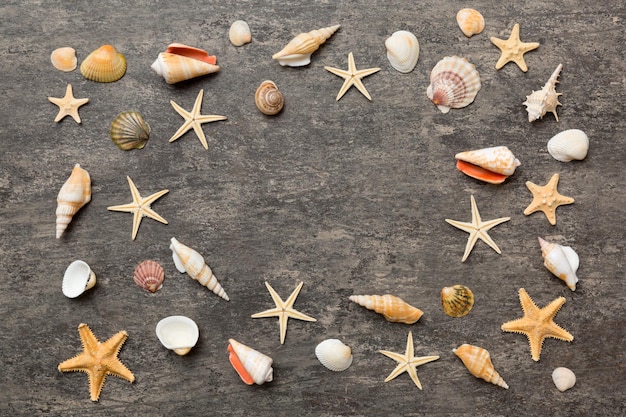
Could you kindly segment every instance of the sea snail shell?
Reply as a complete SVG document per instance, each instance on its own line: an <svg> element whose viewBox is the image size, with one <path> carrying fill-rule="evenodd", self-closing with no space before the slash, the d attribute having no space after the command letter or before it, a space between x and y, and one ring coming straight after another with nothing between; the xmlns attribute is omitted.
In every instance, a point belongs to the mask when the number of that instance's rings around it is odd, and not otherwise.
<svg viewBox="0 0 626 417"><path fill-rule="evenodd" d="M267 80L262 82L256 91L255 96L255 103L258 109L263 113L267 115L274 115L280 112L284 105L284 97L274 82L269 80Z"/></svg>

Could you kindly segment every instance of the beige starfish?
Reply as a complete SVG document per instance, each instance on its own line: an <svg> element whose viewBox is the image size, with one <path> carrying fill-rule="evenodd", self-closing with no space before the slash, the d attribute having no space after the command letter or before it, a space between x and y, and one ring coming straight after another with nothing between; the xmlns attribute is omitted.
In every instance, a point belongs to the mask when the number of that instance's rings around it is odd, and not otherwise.
<svg viewBox="0 0 626 417"><path fill-rule="evenodd" d="M566 300L564 297L559 297L543 308L540 309L533 301L524 288L520 288L519 295L521 305L524 315L522 318L504 323L500 328L504 331L525 334L528 338L531 350L531 356L534 361L539 361L544 338L550 337L566 341L572 341L574 337L568 332L556 324L553 320L555 316Z"/></svg>
<svg viewBox="0 0 626 417"><path fill-rule="evenodd" d="M266 280L265 284L276 306L275 308L251 315L252 318L277 317L279 318L280 333L281 344L284 344L287 327L287 321L290 318L313 322L317 321L316 319L293 309L293 305L303 285L303 281L299 284L286 301L283 301Z"/></svg>
<svg viewBox="0 0 626 417"><path fill-rule="evenodd" d="M59 107L59 111L57 115L53 121L58 122L68 115L72 117L76 122L80 124L81 120L78 112L78 108L83 105L89 102L88 98L77 99L73 97L73 92L71 84L67 84L66 93L63 98L48 97L48 100L53 103Z"/></svg>
<svg viewBox="0 0 626 417"><path fill-rule="evenodd" d="M324 69L345 79L345 80L336 98L337 102L347 91L353 84L368 100L372 100L361 80L363 78L379 71L381 68L371 68L357 71L352 52L350 52L348 58L349 62L348 63L349 67L347 71L327 66L324 67Z"/></svg>
<svg viewBox="0 0 626 417"><path fill-rule="evenodd" d="M420 390L423 389L417 375L416 367L423 364L434 361L440 358L439 356L434 356L414 357L414 348L412 336L412 332L410 330L408 334L406 352L402 354L384 350L379 350L380 353L398 362L397 366L385 380L384 382L388 382L404 372L408 373L413 381Z"/></svg>
<svg viewBox="0 0 626 417"><path fill-rule="evenodd" d="M493 37L490 38L491 42L501 50L501 55L495 66L497 70L503 67L506 63L514 61L523 72L526 72L528 69L523 56L526 52L539 48L540 44L536 42L522 43L519 37L519 24L516 22L509 38L505 40Z"/></svg>
<svg viewBox="0 0 626 417"><path fill-rule="evenodd" d="M453 226L470 234L466 246L462 262L466 260L478 239L479 239L486 243L499 254L502 252L487 233L490 229L500 224L510 220L510 217L500 218L483 222L481 218L473 195L471 195L472 223L461 222L449 219L445 219L445 221Z"/></svg>
<svg viewBox="0 0 626 417"><path fill-rule="evenodd" d="M79 371L87 373L89 378L91 401L98 401L100 393L104 384L107 375L113 375L126 380L132 383L135 379L133 374L117 357L120 350L128 335L127 332L122 330L103 343L99 342L89 327L82 322L78 327L78 329L84 351L80 354L63 362L58 365L58 370L62 372Z"/></svg>
<svg viewBox="0 0 626 417"><path fill-rule="evenodd" d="M150 205L160 197L169 192L169 190L163 190L153 194L145 198L142 198L138 190L129 176L127 176L131 191L133 202L128 204L107 207L108 210L113 211L120 211L133 213L133 223L132 240L134 240L138 231L141 221L143 217L149 217L158 221L164 224L168 224L167 220L166 220L150 208Z"/></svg>
<svg viewBox="0 0 626 417"><path fill-rule="evenodd" d="M547 184L543 186L539 186L529 181L525 183L527 187L533 195L533 200L529 206L523 212L524 215L529 215L537 211L543 211L551 225L556 225L556 210L558 206L571 204L575 201L573 198L564 196L558 193L557 188L559 178L559 174L555 173L551 178Z"/></svg>
<svg viewBox="0 0 626 417"><path fill-rule="evenodd" d="M191 129L193 129L204 147L208 151L208 145L203 131L201 125L204 123L213 122L227 119L227 116L213 115L202 115L200 114L203 95L203 89L201 89L196 99L192 110L189 113L172 100L169 102L174 108L185 120L183 124L169 140L169 142L173 142Z"/></svg>

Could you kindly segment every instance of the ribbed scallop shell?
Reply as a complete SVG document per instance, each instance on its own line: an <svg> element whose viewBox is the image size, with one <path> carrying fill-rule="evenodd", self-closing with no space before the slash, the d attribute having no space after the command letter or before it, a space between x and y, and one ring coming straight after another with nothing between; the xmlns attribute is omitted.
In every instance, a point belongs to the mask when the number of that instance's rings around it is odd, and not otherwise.
<svg viewBox="0 0 626 417"><path fill-rule="evenodd" d="M470 37L483 31L485 27L485 22L483 17L481 13L474 9L468 8L463 8L457 13L456 20L461 30L466 37Z"/></svg>
<svg viewBox="0 0 626 417"><path fill-rule="evenodd" d="M117 81L125 74L126 68L126 58L111 45L103 45L88 55L81 64L80 69L81 74L87 79L94 81L106 83Z"/></svg>
<svg viewBox="0 0 626 417"><path fill-rule="evenodd" d="M340 28L340 25L335 25L305 33L301 33L291 40L283 49L272 56L272 59L277 60L283 66L293 66L291 67L308 65L310 62L310 55L314 52L329 38Z"/></svg>
<svg viewBox="0 0 626 417"><path fill-rule="evenodd" d="M247 22L242 20L238 20L233 22L229 30L229 39L233 45L237 46L241 46L250 42L252 38L251 31Z"/></svg>
<svg viewBox="0 0 626 417"><path fill-rule="evenodd" d="M414 34L408 31L396 31L385 41L385 45L387 52L387 57L393 68L402 73L408 73L412 71L416 65L419 57L419 44L418 40Z"/></svg>
<svg viewBox="0 0 626 417"><path fill-rule="evenodd" d="M60 71L69 72L73 71L77 66L77 61L76 52L74 48L68 47L62 47L54 50L51 54L51 61L54 67Z"/></svg>
<svg viewBox="0 0 626 417"><path fill-rule="evenodd" d="M561 162L569 162L573 160L581 160L586 157L589 147L589 138L582 130L576 129L570 129L559 133L550 139L547 144L547 149L550 155L555 159Z"/></svg>
<svg viewBox="0 0 626 417"><path fill-rule="evenodd" d="M418 321L423 314L423 311L410 305L400 298L389 294L382 295L353 295L349 297L350 300L366 308L383 315L387 321L394 322L398 322L408 324L412 324Z"/></svg>
<svg viewBox="0 0 626 417"><path fill-rule="evenodd" d="M559 367L553 370L552 379L555 385L559 391L563 392L571 388L575 385L576 381L576 377L573 371L567 368L563 367Z"/></svg>
<svg viewBox="0 0 626 417"><path fill-rule="evenodd" d="M272 358L233 339L229 339L229 344L228 349L229 353L229 360L236 371L244 383L250 385L254 383L260 385L266 382L271 382L273 378Z"/></svg>
<svg viewBox="0 0 626 417"><path fill-rule="evenodd" d="M338 372L346 370L352 363L353 359L350 347L344 344L338 339L327 339L316 345L315 352L316 356L322 365L333 371Z"/></svg>
<svg viewBox="0 0 626 417"><path fill-rule="evenodd" d="M142 262L135 268L133 276L134 282L141 288L153 293L161 288L164 278L164 270L158 262L151 260L146 260Z"/></svg>
<svg viewBox="0 0 626 417"><path fill-rule="evenodd" d="M504 388L508 389L509 387L495 369L490 358L490 355L488 351L480 347L467 344L464 344L453 350L453 351L462 361L471 374L486 381Z"/></svg>
<svg viewBox="0 0 626 417"><path fill-rule="evenodd" d="M498 146L494 147L457 153L455 157L458 161L457 168L468 176L493 184L500 184L509 176L513 174L515 170L521 163L506 146Z"/></svg>
<svg viewBox="0 0 626 417"><path fill-rule="evenodd" d="M444 311L448 316L455 317L462 317L469 314L474 304L474 297L472 292L468 287L461 285L455 285L452 287L444 287L441 292L442 306Z"/></svg>
<svg viewBox="0 0 626 417"><path fill-rule="evenodd" d="M573 291L575 291L578 280L576 273L579 266L579 258L576 252L570 247L548 242L540 237L538 238L541 249L545 267L554 275L566 283L567 286Z"/></svg>
<svg viewBox="0 0 626 417"><path fill-rule="evenodd" d="M142 149L148 141L151 130L149 126L138 112L131 111L121 113L111 122L110 137L115 145L122 150Z"/></svg>
<svg viewBox="0 0 626 417"><path fill-rule="evenodd" d="M470 63L464 58L456 56L442 58L431 71L430 80L430 84L427 89L427 95L431 100L443 113L447 113L451 108L462 108L472 103L481 87L480 76L474 65Z"/></svg>
<svg viewBox="0 0 626 417"><path fill-rule="evenodd" d="M66 229L72 218L79 209L91 201L91 185L89 173L77 164L74 167L70 176L63 185L59 192L57 197L56 220L56 239L60 238Z"/></svg>
<svg viewBox="0 0 626 417"><path fill-rule="evenodd" d="M164 347L173 351L180 356L186 355L196 344L199 338L199 330L197 324L191 319L185 316L170 316L158 321L156 328L156 333L158 338Z"/></svg>
<svg viewBox="0 0 626 417"><path fill-rule="evenodd" d="M562 69L562 64L559 64L546 83L541 90L534 91L526 97L526 101L522 104L526 106L529 122L532 122L541 118L548 112L552 112L554 115L557 122L558 122L558 116L556 110L558 105L562 105L558 100L558 96L563 95L560 93L556 93L555 87L558 82L558 78Z"/></svg>
<svg viewBox="0 0 626 417"><path fill-rule="evenodd" d="M269 80L267 80L262 82L256 91L255 96L255 103L258 109L263 113L267 115L274 115L278 113L283 109L284 103L284 97L274 82Z"/></svg>

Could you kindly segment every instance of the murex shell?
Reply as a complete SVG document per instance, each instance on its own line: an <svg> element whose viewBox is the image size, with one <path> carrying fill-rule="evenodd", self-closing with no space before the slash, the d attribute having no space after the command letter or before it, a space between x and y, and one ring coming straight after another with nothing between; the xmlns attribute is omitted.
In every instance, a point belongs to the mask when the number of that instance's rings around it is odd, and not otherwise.
<svg viewBox="0 0 626 417"><path fill-rule="evenodd" d="M91 185L89 173L76 164L73 169L71 175L61 188L57 197L56 220L56 239L60 238L76 213L79 209L91 201Z"/></svg>
<svg viewBox="0 0 626 417"><path fill-rule="evenodd" d="M271 382L273 378L272 358L231 338L229 342L228 350L229 354L229 360L236 371L244 383L251 385L254 383L260 385L266 382Z"/></svg>
<svg viewBox="0 0 626 417"><path fill-rule="evenodd" d="M281 66L292 66L290 67L304 66L309 64L311 55L315 51L340 28L340 24L320 29L311 31L307 33L301 33L292 39L283 49L272 56L272 59L277 60Z"/></svg>
<svg viewBox="0 0 626 417"><path fill-rule="evenodd" d="M555 159L561 162L569 162L573 160L582 160L586 157L589 147L589 138L582 130L576 129L570 129L559 133L550 139L547 144L547 149L550 155Z"/></svg>
<svg viewBox="0 0 626 417"><path fill-rule="evenodd" d="M110 130L110 137L115 145L122 150L142 149L148 141L151 130L150 127L139 113L133 111L121 112L112 122Z"/></svg>
<svg viewBox="0 0 626 417"><path fill-rule="evenodd" d="M178 43L174 43L169 45L165 52L161 52L151 66L151 67L157 74L165 79L166 83L171 84L219 71L220 67L216 64L217 60L215 55L209 55L207 51L197 48Z"/></svg>
<svg viewBox="0 0 626 417"><path fill-rule="evenodd" d="M315 355L323 366L333 371L338 372L346 370L352 363L353 359L350 347L344 344L339 339L326 339L317 345L315 349Z"/></svg>
<svg viewBox="0 0 626 417"><path fill-rule="evenodd" d="M67 268L64 274L62 285L62 291L65 296L69 298L75 298L94 286L96 282L96 276L87 263L81 260L74 260Z"/></svg>
<svg viewBox="0 0 626 417"><path fill-rule="evenodd" d="M449 112L450 108L462 108L472 103L481 87L480 76L474 65L464 58L456 56L452 56L444 58L437 63L431 72L430 79L430 84L427 89L427 96L439 109L443 114Z"/></svg>
<svg viewBox="0 0 626 417"><path fill-rule="evenodd" d="M237 46L241 46L250 42L252 38L251 31L247 22L241 20L237 20L232 23L229 30L229 39L233 45Z"/></svg>
<svg viewBox="0 0 626 417"><path fill-rule="evenodd" d="M416 65L419 57L419 44L418 40L414 34L408 31L395 31L385 42L385 46L387 51L387 57L393 68L402 73L408 73L412 71Z"/></svg>
<svg viewBox="0 0 626 417"><path fill-rule="evenodd" d="M462 317L469 314L474 304L474 299L473 292L468 287L461 285L455 285L452 287L444 287L441 292L442 306L445 313L451 317Z"/></svg>
<svg viewBox="0 0 626 417"><path fill-rule="evenodd" d="M485 26L485 22L483 17L481 13L474 9L469 8L466 8L459 10L456 16L456 20L461 30L466 37L470 37L480 33L484 30Z"/></svg>
<svg viewBox="0 0 626 417"><path fill-rule="evenodd" d="M262 82L255 92L255 103L258 109L263 113L267 115L274 115L278 113L283 109L284 103L284 97L274 82L269 80L267 80Z"/></svg>
<svg viewBox="0 0 626 417"><path fill-rule="evenodd" d="M141 288L153 293L161 288L164 278L164 270L158 262L151 260L146 260L142 262L135 268L133 276L134 282Z"/></svg>
<svg viewBox="0 0 626 417"><path fill-rule="evenodd" d="M394 322L398 322L408 324L412 324L418 321L423 314L423 311L410 305L400 298L389 294L383 295L353 295L349 297L350 300L368 309L383 315L387 321Z"/></svg>
<svg viewBox="0 0 626 417"><path fill-rule="evenodd" d="M76 52L74 48L68 47L62 47L54 50L51 54L51 61L54 67L60 71L69 72L73 71L77 66L77 61Z"/></svg>
<svg viewBox="0 0 626 417"><path fill-rule="evenodd" d="M117 81L126 73L126 58L111 45L103 45L88 55L81 64L80 71L85 78L93 81L105 83Z"/></svg>
<svg viewBox="0 0 626 417"><path fill-rule="evenodd" d="M156 328L156 333L158 338L164 347L173 351L180 356L186 355L197 343L199 336L199 330L197 324L191 319L185 316L180 316L170 316L163 319L158 322Z"/></svg>
<svg viewBox="0 0 626 417"><path fill-rule="evenodd" d="M464 344L453 350L453 351L462 361L471 374L486 381L504 388L508 389L509 387L495 369L490 358L490 355L488 351L480 347L467 344Z"/></svg>
<svg viewBox="0 0 626 417"><path fill-rule="evenodd" d="M559 75L562 69L562 64L559 64L546 83L541 90L534 91L526 97L526 101L522 104L526 106L529 123L542 118L548 111L553 113L557 122L558 122L558 116L556 110L558 105L563 105L558 100L558 96L563 95L560 93L556 93L555 89Z"/></svg>
<svg viewBox="0 0 626 417"><path fill-rule="evenodd" d="M578 280L576 273L579 266L579 258L576 252L570 247L548 242L540 237L538 238L541 249L545 267L554 275L566 283L567 286L573 291L575 291Z"/></svg>
<svg viewBox="0 0 626 417"><path fill-rule="evenodd" d="M503 182L514 173L515 169L520 165L520 162L506 146L499 146L458 153L454 156L457 160L457 169L469 176L488 183L499 184Z"/></svg>
<svg viewBox="0 0 626 417"><path fill-rule="evenodd" d="M559 367L553 370L552 379L555 385L559 391L563 392L571 388L575 385L576 381L576 377L573 371L567 368L563 367Z"/></svg>

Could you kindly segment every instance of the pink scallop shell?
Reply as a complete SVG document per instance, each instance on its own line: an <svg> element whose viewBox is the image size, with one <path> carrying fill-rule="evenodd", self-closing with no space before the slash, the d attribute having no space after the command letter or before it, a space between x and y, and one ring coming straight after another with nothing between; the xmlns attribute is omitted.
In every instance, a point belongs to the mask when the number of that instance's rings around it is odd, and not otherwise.
<svg viewBox="0 0 626 417"><path fill-rule="evenodd" d="M164 270L158 262L150 260L145 260L137 266L134 272L133 279L138 286L150 292L154 293L161 288L164 278Z"/></svg>

